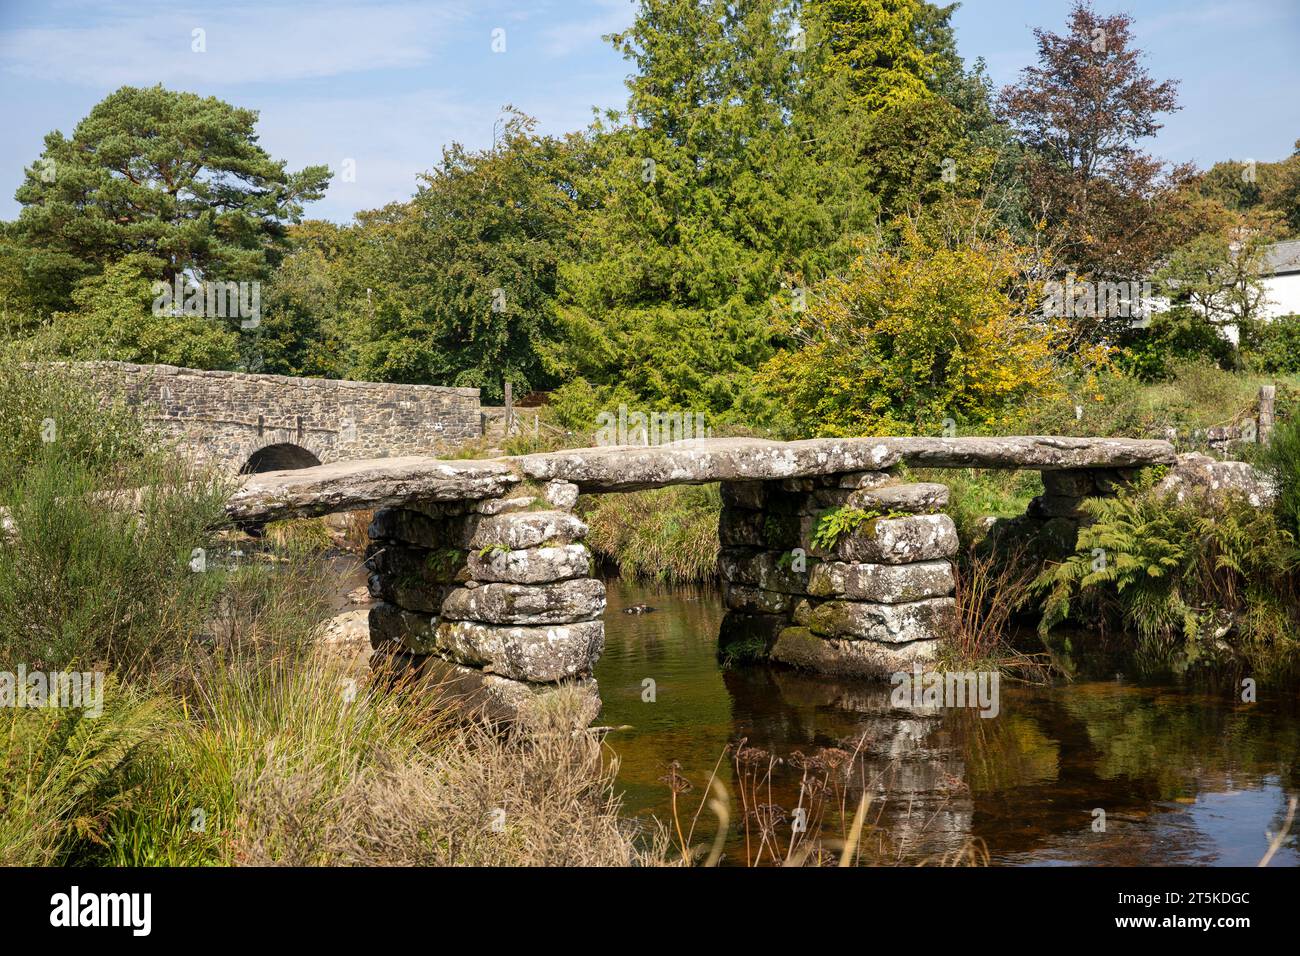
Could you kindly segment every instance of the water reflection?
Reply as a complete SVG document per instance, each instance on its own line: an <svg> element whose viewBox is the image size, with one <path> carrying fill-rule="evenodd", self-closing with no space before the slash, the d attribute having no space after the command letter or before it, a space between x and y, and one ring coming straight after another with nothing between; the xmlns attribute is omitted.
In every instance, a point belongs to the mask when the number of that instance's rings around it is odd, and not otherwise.
<svg viewBox="0 0 1300 956"><path fill-rule="evenodd" d="M1009 864L1255 864L1268 848L1266 832L1280 827L1288 796L1300 789L1295 760L1300 743L1294 694L1261 689L1259 703L1237 704L1230 685L1219 689L1142 685L1113 680L1044 689L1002 684L1001 713L984 720L973 710L911 710L891 707L888 686L830 679L768 666L720 667L715 650L722 609L715 593L647 589L611 581L606 651L596 671L605 705L600 723L633 727L608 737L621 762L620 778L629 812L668 816L670 801L664 777L672 760L695 786L681 801L693 813L715 768L734 796L739 782L727 745L742 739L753 752L771 754L776 763L761 800L784 808L788 827L812 768L836 764L837 800L852 813L864 791L872 797L865 857L878 864L935 861L975 848L986 849L990 862ZM745 859L744 835L737 824L728 843L728 861ZM1300 863L1294 834L1274 859L1274 866ZM641 602L659 608L653 615L623 615L622 608ZM827 812L823 833L841 833L846 822ZM701 817L699 840L712 836L712 820ZM1098 809L1105 812L1105 830L1096 827Z"/></svg>

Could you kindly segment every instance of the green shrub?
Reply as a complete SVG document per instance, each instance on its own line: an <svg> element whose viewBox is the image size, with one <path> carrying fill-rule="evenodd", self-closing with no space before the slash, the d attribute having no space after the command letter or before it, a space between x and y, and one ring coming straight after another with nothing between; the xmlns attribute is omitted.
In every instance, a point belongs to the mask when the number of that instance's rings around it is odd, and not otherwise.
<svg viewBox="0 0 1300 956"><path fill-rule="evenodd" d="M1154 316L1147 327L1130 329L1120 339L1122 351L1119 364L1126 372L1144 381L1166 380L1174 375L1174 363L1180 361L1196 361L1212 363L1221 369L1230 370L1236 365L1236 349L1221 333L1220 328L1194 309L1180 306Z"/></svg>
<svg viewBox="0 0 1300 956"><path fill-rule="evenodd" d="M1110 626L1139 636L1139 651L1163 653L1182 652L1187 660L1225 651L1247 657L1263 654L1284 657L1296 648L1295 627L1300 620L1296 588L1296 540L1292 532L1279 525L1272 511L1258 509L1242 498L1224 497L1213 502L1185 501L1156 494L1148 483L1110 498L1089 499L1083 506L1094 522L1080 528L1076 553L1043 571L1035 586L1044 595L1042 633L1070 617L1102 630Z"/></svg>
<svg viewBox="0 0 1300 956"><path fill-rule="evenodd" d="M1245 345L1245 358L1251 367L1263 372L1278 374L1300 374L1300 315L1281 316L1269 322L1263 322L1254 327Z"/></svg>
<svg viewBox="0 0 1300 956"><path fill-rule="evenodd" d="M12 345L0 345L0 462L5 463L0 473L0 505L9 495L8 489L22 480L29 469L41 463L74 462L93 476L111 476L127 463L140 464L142 459L156 454L157 441L149 435L143 421L119 400L102 402L100 393L88 387L82 373L68 367L31 364L40 357L29 349Z"/></svg>
<svg viewBox="0 0 1300 956"><path fill-rule="evenodd" d="M220 575L196 572L207 565L207 553L213 549L211 530L224 519L225 482L195 474L181 465L158 465L148 471L123 464L119 487L111 488L87 467L56 453L27 469L20 483L9 489L8 508L14 528L0 554L0 663L50 670L78 665L106 665L126 677L145 675L192 638L220 588Z"/></svg>
<svg viewBox="0 0 1300 956"><path fill-rule="evenodd" d="M1261 465L1274 483L1278 494L1276 505L1278 519L1282 526L1300 541L1300 416L1280 423L1275 426L1271 442L1261 457Z"/></svg>

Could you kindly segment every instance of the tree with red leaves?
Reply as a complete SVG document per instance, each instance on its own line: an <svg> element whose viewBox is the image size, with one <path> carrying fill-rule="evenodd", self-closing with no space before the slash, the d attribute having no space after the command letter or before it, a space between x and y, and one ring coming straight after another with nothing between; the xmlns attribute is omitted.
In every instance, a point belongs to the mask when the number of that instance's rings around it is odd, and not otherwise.
<svg viewBox="0 0 1300 956"><path fill-rule="evenodd" d="M1153 136L1163 125L1155 118L1178 109L1175 79L1157 83L1142 65L1143 52L1135 46L1130 15L1100 16L1084 1L1072 9L1064 36L1037 28L1038 65L1024 68L1017 83L1003 88L999 104L1001 116L1017 131L1026 149L1025 174L1032 205L1032 216L1050 232L1058 265L1090 278L1136 279L1145 275L1169 250L1189 236L1192 217L1191 200L1180 187L1195 174L1191 164L1172 167L1137 148L1138 140Z"/></svg>

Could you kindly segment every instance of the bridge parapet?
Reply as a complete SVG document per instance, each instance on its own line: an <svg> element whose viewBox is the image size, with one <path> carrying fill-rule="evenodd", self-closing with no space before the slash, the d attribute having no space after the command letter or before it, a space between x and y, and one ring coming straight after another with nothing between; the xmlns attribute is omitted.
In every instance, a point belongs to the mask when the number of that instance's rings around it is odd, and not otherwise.
<svg viewBox="0 0 1300 956"><path fill-rule="evenodd" d="M162 429L186 444L197 456L233 471L256 470L253 456L262 449L298 449L308 455L263 456L272 466L277 461L300 463L313 458L318 463L399 455L447 453L482 434L478 389L303 378L115 362L76 363L103 392L119 392Z"/></svg>

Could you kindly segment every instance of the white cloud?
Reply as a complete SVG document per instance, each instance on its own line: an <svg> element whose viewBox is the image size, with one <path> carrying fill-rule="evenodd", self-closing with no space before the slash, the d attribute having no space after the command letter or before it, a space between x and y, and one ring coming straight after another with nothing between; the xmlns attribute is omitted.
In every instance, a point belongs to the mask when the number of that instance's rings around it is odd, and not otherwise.
<svg viewBox="0 0 1300 956"><path fill-rule="evenodd" d="M391 2L360 6L325 4L304 9L281 4L238 6L220 11L201 8L118 14L103 22L86 25L12 29L0 33L0 63L8 73L94 86L151 85L164 76L172 86L189 83L236 84L323 77L379 69L417 66L428 62L444 41L448 29L465 17L462 0L441 3ZM193 30L205 30L206 53L193 51Z"/></svg>

